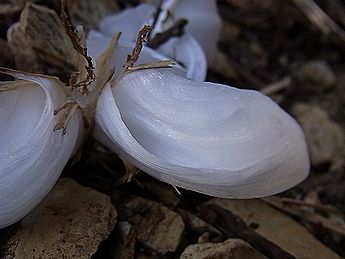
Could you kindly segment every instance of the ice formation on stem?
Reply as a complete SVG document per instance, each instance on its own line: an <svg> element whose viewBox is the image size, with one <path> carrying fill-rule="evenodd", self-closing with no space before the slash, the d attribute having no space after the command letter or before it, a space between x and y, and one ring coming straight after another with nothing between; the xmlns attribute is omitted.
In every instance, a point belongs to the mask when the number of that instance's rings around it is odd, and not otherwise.
<svg viewBox="0 0 345 259"><path fill-rule="evenodd" d="M95 138L114 151L123 159L130 162L145 172L170 184L214 196L230 198L251 198L271 195L288 189L300 182L307 176L309 169L308 154L303 134L296 121L269 98L255 91L242 90L219 84L194 82L165 70L139 71L126 75L115 84L108 84L102 93L97 105Z"/></svg>

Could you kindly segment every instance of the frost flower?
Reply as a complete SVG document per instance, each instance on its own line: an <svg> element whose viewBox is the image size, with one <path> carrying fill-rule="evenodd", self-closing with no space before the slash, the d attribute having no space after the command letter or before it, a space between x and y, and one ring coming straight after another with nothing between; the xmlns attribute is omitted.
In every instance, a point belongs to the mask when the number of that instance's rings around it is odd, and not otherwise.
<svg viewBox="0 0 345 259"><path fill-rule="evenodd" d="M67 86L54 77L26 73L2 68L0 72L13 76L17 81L0 82L0 228L16 222L32 210L44 197L54 185L67 162L88 133L92 133L102 143L118 154L123 159L149 174L172 185L219 197L234 198L251 198L271 195L288 189L303 180L309 172L309 160L304 136L297 122L269 98L256 91L238 89L224 85L190 80L185 77L186 70L178 66L171 69L172 62L163 60L162 54L142 46L151 26L145 26L140 31L135 44L119 41L120 34L115 34L111 40L95 33L88 41L90 52L93 58L89 57L85 47L74 41L74 46L79 51L81 63L79 73L72 76L71 85Z"/></svg>

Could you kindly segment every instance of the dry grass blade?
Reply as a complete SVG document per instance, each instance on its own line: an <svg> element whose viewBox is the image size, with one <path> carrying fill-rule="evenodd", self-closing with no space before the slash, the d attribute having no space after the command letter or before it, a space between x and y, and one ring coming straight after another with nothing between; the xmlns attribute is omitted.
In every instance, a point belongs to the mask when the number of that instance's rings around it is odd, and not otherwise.
<svg viewBox="0 0 345 259"><path fill-rule="evenodd" d="M312 24L318 28L323 34L328 35L332 33L336 34L341 40L345 41L345 31L332 20L313 0L293 0L293 3L303 12L304 12Z"/></svg>
<svg viewBox="0 0 345 259"><path fill-rule="evenodd" d="M260 90L260 92L266 95L271 95L276 93L291 86L291 79L290 77L286 77L281 80L273 83L264 87Z"/></svg>

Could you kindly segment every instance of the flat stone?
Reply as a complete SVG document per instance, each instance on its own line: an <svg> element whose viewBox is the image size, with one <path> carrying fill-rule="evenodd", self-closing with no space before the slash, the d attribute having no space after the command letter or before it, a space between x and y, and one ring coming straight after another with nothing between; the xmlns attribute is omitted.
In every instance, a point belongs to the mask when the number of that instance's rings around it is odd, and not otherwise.
<svg viewBox="0 0 345 259"><path fill-rule="evenodd" d="M220 37L220 42L224 43L225 44L229 44L229 42L233 42L237 40L239 37L241 33L241 28L234 23L226 20L224 21L223 22Z"/></svg>
<svg viewBox="0 0 345 259"><path fill-rule="evenodd" d="M112 230L116 222L116 211L110 201L109 197L101 193L89 188L81 186L73 180L68 178L61 178L53 189L43 201L27 216L22 220L20 230L12 237L10 242L14 244L12 254L16 258L90 258L97 250L101 242L106 239Z"/></svg>
<svg viewBox="0 0 345 259"><path fill-rule="evenodd" d="M93 29L97 28L97 27L101 21L105 16L110 15L116 13L119 9L118 4L117 6L117 1L109 0L97 0L99 1L91 0L75 0L71 1L66 1L68 13L72 23L76 26L82 24L85 30Z"/></svg>
<svg viewBox="0 0 345 259"><path fill-rule="evenodd" d="M306 63L302 65L299 71L298 75L302 80L311 82L312 83L316 84L315 88L319 87L326 90L331 88L336 84L337 80L337 78L334 72L330 66L324 61L320 60L314 60L316 61L311 61Z"/></svg>
<svg viewBox="0 0 345 259"><path fill-rule="evenodd" d="M42 73L47 74L47 72L54 73L60 73L68 75L73 71L76 71L80 60L79 54L75 51L71 40L67 34L63 23L55 11L43 6L30 3L27 3L21 13L19 22L11 26L8 32L8 43L14 55L17 68L18 69L28 72ZM49 65L49 71L47 71L47 62Z"/></svg>
<svg viewBox="0 0 345 259"><path fill-rule="evenodd" d="M298 121L301 125L305 134L308 146L312 165L316 166L327 163L331 163L334 169L338 168L342 165L343 161L345 141L345 135L342 127L330 119L327 111L315 105L311 105L304 103L298 103L293 106L292 111Z"/></svg>
<svg viewBox="0 0 345 259"><path fill-rule="evenodd" d="M222 233L211 225L195 215L185 210L179 209L178 208L178 213L183 217L184 221L186 224L188 229L196 233L197 234L202 235L205 233L209 233L210 235L218 237L222 235Z"/></svg>
<svg viewBox="0 0 345 259"><path fill-rule="evenodd" d="M267 258L258 252L251 246L246 242L240 239L229 239L224 242L220 243L212 243L194 244L187 247L181 255L180 259L219 259L223 258L240 259L248 258L253 259L262 259Z"/></svg>
<svg viewBox="0 0 345 259"><path fill-rule="evenodd" d="M149 194L154 198L165 205L166 206L170 208L176 208L180 201L180 197L177 192L173 187L167 184L159 182L141 182L142 185L146 194Z"/></svg>
<svg viewBox="0 0 345 259"><path fill-rule="evenodd" d="M289 217L277 210L273 208L260 199L242 200L236 200L218 199L219 198L210 200L207 204L216 205L224 209L244 221L247 226L253 226L254 231L262 237L278 246L292 256L298 258L325 258L330 259L335 258L339 259L340 257L324 245L303 227ZM229 229L231 232L231 225L229 225Z"/></svg>
<svg viewBox="0 0 345 259"><path fill-rule="evenodd" d="M184 223L182 217L177 213L158 203L139 197L130 197L129 199L122 202L118 208L120 220L125 220L132 224L137 236L137 240L145 247L164 255L169 252L175 252L181 240L184 229Z"/></svg>

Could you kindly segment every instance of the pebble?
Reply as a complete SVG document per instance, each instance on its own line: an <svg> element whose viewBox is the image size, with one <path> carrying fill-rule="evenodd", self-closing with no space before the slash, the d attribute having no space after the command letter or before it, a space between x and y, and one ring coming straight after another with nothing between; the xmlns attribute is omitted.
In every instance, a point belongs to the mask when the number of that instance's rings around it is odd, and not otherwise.
<svg viewBox="0 0 345 259"><path fill-rule="evenodd" d="M301 125L306 137L312 165L317 166L324 164L330 163L333 170L342 167L344 153L345 141L345 136L343 128L332 120L330 118L327 112L317 105L312 105L304 103L297 103L292 108L292 112L295 116L297 120Z"/></svg>
<svg viewBox="0 0 345 259"><path fill-rule="evenodd" d="M315 87L320 87L321 89L326 90L331 89L335 85L337 81L337 77L332 69L329 65L329 64L324 61L320 60L315 60L317 61L311 61L306 63L301 66L298 75L302 80L311 82L318 85Z"/></svg>
<svg viewBox="0 0 345 259"><path fill-rule="evenodd" d="M138 242L145 247L158 253L163 255L169 252L175 252L182 238L185 226L182 217L177 213L158 203L139 197L135 196L125 200L118 206L119 215L119 219L128 221L133 227L136 233Z"/></svg>
<svg viewBox="0 0 345 259"><path fill-rule="evenodd" d="M112 259L130 259L134 258L135 254L135 247L136 235L134 230L131 224L126 221L122 221L117 224L117 226L113 236L112 234L111 248L112 252Z"/></svg>
<svg viewBox="0 0 345 259"><path fill-rule="evenodd" d="M187 247L181 255L180 259L199 259L222 258L241 259L245 258L258 259L263 259L267 257L258 252L251 246L246 242L240 239L229 239L224 242L220 243L212 243L194 244Z"/></svg>

